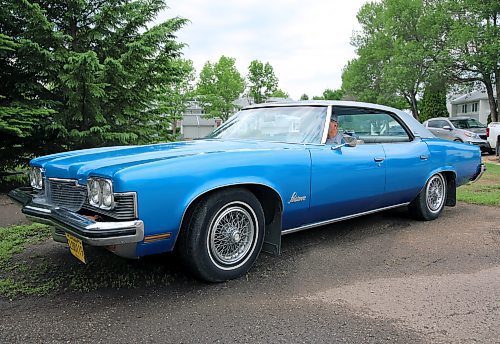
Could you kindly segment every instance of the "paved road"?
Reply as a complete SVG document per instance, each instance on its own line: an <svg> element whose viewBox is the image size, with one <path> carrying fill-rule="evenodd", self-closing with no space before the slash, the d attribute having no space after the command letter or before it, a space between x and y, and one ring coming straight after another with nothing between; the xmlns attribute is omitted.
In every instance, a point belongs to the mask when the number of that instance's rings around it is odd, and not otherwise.
<svg viewBox="0 0 500 344"><path fill-rule="evenodd" d="M333 343L500 343L500 209L460 204L454 208L447 208L441 218L432 222L417 222L409 219L404 211L396 210L286 236L283 241L283 255L277 258L262 255L255 266L246 277L225 283L210 285L201 284L184 275L174 258L166 259L167 273L173 275L168 285L122 291L100 290L90 293L65 293L43 298L30 298L14 301L0 301L0 343L64 342L121 343L141 342L196 343ZM68 255L61 248L60 255Z"/></svg>

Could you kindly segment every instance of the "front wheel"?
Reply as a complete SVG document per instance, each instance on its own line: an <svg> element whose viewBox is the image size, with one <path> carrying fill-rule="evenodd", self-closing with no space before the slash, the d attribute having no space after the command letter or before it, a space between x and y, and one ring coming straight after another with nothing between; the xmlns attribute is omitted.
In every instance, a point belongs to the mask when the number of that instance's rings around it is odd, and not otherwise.
<svg viewBox="0 0 500 344"><path fill-rule="evenodd" d="M188 223L183 230L180 243L182 259L188 268L196 277L209 282L219 282L240 277L248 271L258 257L262 246L264 234L264 215L262 207L257 198L250 192L241 188L236 188L218 191L201 200L194 210Z"/></svg>
<svg viewBox="0 0 500 344"><path fill-rule="evenodd" d="M410 203L409 208L411 214L418 219L427 221L436 219L441 213L444 207L446 198L446 180L441 173L435 173L428 181L417 197Z"/></svg>

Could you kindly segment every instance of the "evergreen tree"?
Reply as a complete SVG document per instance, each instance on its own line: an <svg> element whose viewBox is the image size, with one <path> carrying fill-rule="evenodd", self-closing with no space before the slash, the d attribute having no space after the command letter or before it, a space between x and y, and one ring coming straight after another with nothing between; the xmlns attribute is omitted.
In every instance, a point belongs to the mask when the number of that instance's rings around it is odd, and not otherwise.
<svg viewBox="0 0 500 344"><path fill-rule="evenodd" d="M3 47L0 54L0 104L2 108L0 118L4 119L7 113L3 108L18 108L33 111L28 115L31 131L20 127L20 134L26 138L21 145L29 141L40 142L40 147L47 152L67 149L93 147L100 145L148 143L161 125L159 104L165 88L182 79L185 71L176 63L183 45L176 41L175 32L185 24L186 20L179 18L170 19L153 26L149 25L166 6L163 0L66 0L22 0L18 1L0 0L0 43ZM36 149L30 153L38 154ZM25 149L30 150L29 144Z"/></svg>
<svg viewBox="0 0 500 344"><path fill-rule="evenodd" d="M422 100L421 101L420 112L419 117L421 123L431 118L442 117L448 117L449 115L446 105L446 87L441 87L434 85L430 84L425 87Z"/></svg>

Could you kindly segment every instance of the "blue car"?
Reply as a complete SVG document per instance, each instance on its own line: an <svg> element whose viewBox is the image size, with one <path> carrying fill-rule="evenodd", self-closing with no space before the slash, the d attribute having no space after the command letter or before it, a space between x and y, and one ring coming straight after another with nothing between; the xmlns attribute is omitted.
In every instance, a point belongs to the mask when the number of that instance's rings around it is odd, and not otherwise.
<svg viewBox="0 0 500 344"><path fill-rule="evenodd" d="M87 246L102 246L120 256L134 258L176 250L189 270L201 280L216 282L240 277L250 269L261 251L279 255L282 235L397 207L407 207L416 219L433 220L439 216L444 207L456 205L456 187L478 179L484 171L479 147L437 138L409 114L389 107L365 103L332 101L260 104L244 108L206 138L199 140L139 146L108 147L67 152L36 158L30 162L31 186L11 191L9 196L23 205L22 211L31 220L52 225L54 240L67 244L72 254L85 263L88 258L85 252ZM329 143L334 135L337 143Z"/></svg>

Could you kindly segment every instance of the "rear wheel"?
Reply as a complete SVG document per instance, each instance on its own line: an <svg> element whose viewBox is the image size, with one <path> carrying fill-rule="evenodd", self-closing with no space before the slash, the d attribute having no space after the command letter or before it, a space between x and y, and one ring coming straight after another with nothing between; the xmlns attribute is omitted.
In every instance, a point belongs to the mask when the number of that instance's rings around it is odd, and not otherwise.
<svg viewBox="0 0 500 344"><path fill-rule="evenodd" d="M418 219L427 221L436 219L443 210L446 198L446 180L441 173L437 173L430 178L415 200L412 201L409 206L409 210L414 217Z"/></svg>
<svg viewBox="0 0 500 344"><path fill-rule="evenodd" d="M248 271L258 257L262 246L264 234L264 214L261 204L253 194L245 189L235 188L216 192L203 199L196 207L181 237L181 247L180 251L183 260L188 268L196 277L209 282L219 282L240 277Z"/></svg>

